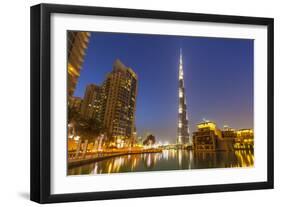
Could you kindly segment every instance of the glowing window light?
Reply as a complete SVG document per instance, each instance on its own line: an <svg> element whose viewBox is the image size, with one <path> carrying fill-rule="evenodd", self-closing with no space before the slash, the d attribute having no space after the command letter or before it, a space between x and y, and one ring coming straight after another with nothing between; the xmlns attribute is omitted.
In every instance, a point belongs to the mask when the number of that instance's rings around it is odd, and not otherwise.
<svg viewBox="0 0 281 207"><path fill-rule="evenodd" d="M181 69L179 72L179 78L180 80L183 79L183 71ZM180 67L181 67L181 66L180 65Z"/></svg>
<svg viewBox="0 0 281 207"><path fill-rule="evenodd" d="M179 90L179 97L182 98L183 97L183 93L182 90Z"/></svg>
<svg viewBox="0 0 281 207"><path fill-rule="evenodd" d="M182 113L183 110L181 106L179 109L179 113Z"/></svg>
<svg viewBox="0 0 281 207"><path fill-rule="evenodd" d="M180 128L182 128L182 123L180 121L178 124L179 129Z"/></svg>
<svg viewBox="0 0 281 207"><path fill-rule="evenodd" d="M78 141L80 138L80 136L75 136L74 139L76 141Z"/></svg>
<svg viewBox="0 0 281 207"><path fill-rule="evenodd" d="M178 142L181 143L182 141L182 136L179 135L178 138Z"/></svg>

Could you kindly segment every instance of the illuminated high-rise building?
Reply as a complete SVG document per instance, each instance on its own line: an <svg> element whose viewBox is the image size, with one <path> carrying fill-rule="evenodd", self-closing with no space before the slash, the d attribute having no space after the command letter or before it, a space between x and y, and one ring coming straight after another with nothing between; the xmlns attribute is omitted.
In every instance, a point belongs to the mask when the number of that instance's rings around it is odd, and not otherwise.
<svg viewBox="0 0 281 207"><path fill-rule="evenodd" d="M94 84L89 84L91 85L87 85L84 95L83 102L81 108L81 116L87 119L96 119L100 120L101 108L101 103L102 89L101 87Z"/></svg>
<svg viewBox="0 0 281 207"><path fill-rule="evenodd" d="M178 108L178 127L177 144L181 145L184 144L188 144L192 141L189 138L189 123L187 109L186 97L185 92L184 81L183 62L182 54L182 50L180 50L179 70L179 88L178 86L179 91Z"/></svg>
<svg viewBox="0 0 281 207"><path fill-rule="evenodd" d="M137 76L135 72L130 68L124 65L121 61L117 59L114 63L112 72L107 75L106 79L103 84L102 116L103 124L107 131L107 135L113 145L116 145L117 147L128 146L134 141L135 123L136 98L137 94Z"/></svg>
<svg viewBox="0 0 281 207"><path fill-rule="evenodd" d="M85 54L85 50L87 49L90 36L91 32L84 32L68 31L67 34L67 46L68 44L67 53L68 57L67 68L67 82L68 86L67 89L67 93L68 97L72 97L74 93L78 79L80 75L80 71L83 63Z"/></svg>

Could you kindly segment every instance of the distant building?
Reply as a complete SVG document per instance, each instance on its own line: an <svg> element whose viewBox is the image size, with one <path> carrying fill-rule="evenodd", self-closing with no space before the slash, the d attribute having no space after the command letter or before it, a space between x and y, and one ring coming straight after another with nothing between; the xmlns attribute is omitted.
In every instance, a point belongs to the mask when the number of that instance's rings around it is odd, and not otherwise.
<svg viewBox="0 0 281 207"><path fill-rule="evenodd" d="M86 87L86 89L84 95L83 103L81 109L81 116L87 119L96 119L101 120L101 116L100 118L101 112L101 105L102 89L101 87L94 84L91 84Z"/></svg>
<svg viewBox="0 0 281 207"><path fill-rule="evenodd" d="M72 97L73 96L80 73L81 67L83 63L85 54L85 50L87 49L90 35L92 33L88 32L82 32L68 31L67 34L67 47L68 45L67 52L67 58L68 56L67 63L67 75L68 73L67 80L67 85L68 83L67 92L68 97Z"/></svg>
<svg viewBox="0 0 281 207"><path fill-rule="evenodd" d="M116 146L116 144L123 147L131 145L134 139L135 125L136 98L137 96L137 76L135 72L130 68L124 65L121 61L117 59L114 63L112 72L107 75L106 79L103 84L102 107L102 111L101 115L103 122L103 124L107 130L107 136L111 141L111 145Z"/></svg>
<svg viewBox="0 0 281 207"><path fill-rule="evenodd" d="M233 150L234 148L235 141L237 136L237 134L235 130L235 129L232 128L226 125L225 125L222 130L222 136L223 140L227 146L228 149Z"/></svg>
<svg viewBox="0 0 281 207"><path fill-rule="evenodd" d="M222 136L225 138L233 138L231 139L236 138L236 133L235 129L232 128L226 125L225 124L222 130Z"/></svg>
<svg viewBox="0 0 281 207"><path fill-rule="evenodd" d="M136 140L137 147L138 146L142 146L143 145L143 141L144 139L140 136L138 136Z"/></svg>
<svg viewBox="0 0 281 207"><path fill-rule="evenodd" d="M134 128L133 134L131 140L131 146L133 146L137 145L137 140L138 142L137 138L137 134L136 127L135 125Z"/></svg>

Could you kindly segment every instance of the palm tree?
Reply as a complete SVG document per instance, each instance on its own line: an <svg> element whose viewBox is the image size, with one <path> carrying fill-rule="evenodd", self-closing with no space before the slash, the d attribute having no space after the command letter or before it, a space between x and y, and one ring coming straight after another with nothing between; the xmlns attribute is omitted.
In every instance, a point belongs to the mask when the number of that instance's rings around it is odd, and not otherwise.
<svg viewBox="0 0 281 207"><path fill-rule="evenodd" d="M151 145L155 144L156 140L155 136L151 134L149 135L148 135L146 139L143 141L143 145Z"/></svg>
<svg viewBox="0 0 281 207"><path fill-rule="evenodd" d="M79 117L79 113L75 108L71 107L68 105L68 122L70 123L74 121Z"/></svg>
<svg viewBox="0 0 281 207"><path fill-rule="evenodd" d="M84 146L84 149L87 149L87 145L90 143L95 143L97 137L103 132L104 132L104 129L101 122L97 119L93 118L91 119L87 119L83 118L80 116L78 121L76 123L76 130L79 135L80 135L81 139L81 141L86 141L85 144L86 142L86 146ZM83 159L85 156L85 154L83 154ZM89 141L87 143L86 139L87 140Z"/></svg>

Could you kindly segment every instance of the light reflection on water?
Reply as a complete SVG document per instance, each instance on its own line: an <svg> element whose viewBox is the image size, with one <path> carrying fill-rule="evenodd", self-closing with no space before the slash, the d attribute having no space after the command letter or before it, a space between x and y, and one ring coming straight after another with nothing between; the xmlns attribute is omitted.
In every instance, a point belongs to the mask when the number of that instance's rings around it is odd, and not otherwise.
<svg viewBox="0 0 281 207"><path fill-rule="evenodd" d="M248 151L244 150L228 152L197 152L185 150L163 150L163 153L151 153L128 155L121 156L77 167L72 168L68 170L68 175L94 174L111 173L134 172L152 171L169 170L196 169L213 168L223 168L246 167L252 167L254 164L254 155L252 151Z"/></svg>

